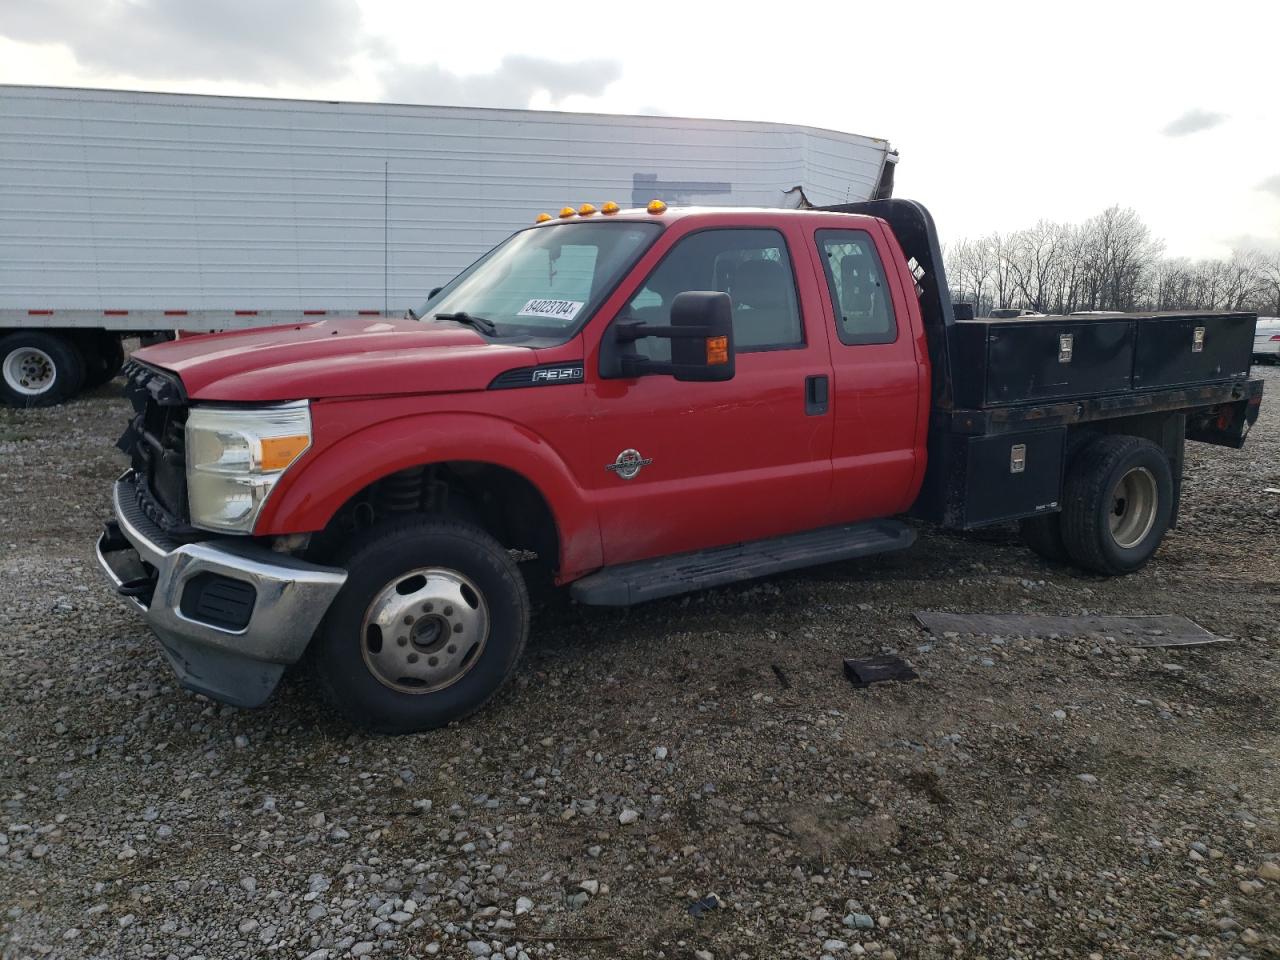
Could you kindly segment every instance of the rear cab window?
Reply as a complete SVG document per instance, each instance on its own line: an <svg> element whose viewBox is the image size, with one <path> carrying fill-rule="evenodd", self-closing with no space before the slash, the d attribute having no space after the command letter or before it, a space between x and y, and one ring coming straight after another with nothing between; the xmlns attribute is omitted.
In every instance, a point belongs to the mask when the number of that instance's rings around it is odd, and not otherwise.
<svg viewBox="0 0 1280 960"><path fill-rule="evenodd" d="M826 279L828 292L840 341L846 345L891 344L897 339L897 322L884 268L870 234L863 230L826 229L817 231L815 236Z"/></svg>

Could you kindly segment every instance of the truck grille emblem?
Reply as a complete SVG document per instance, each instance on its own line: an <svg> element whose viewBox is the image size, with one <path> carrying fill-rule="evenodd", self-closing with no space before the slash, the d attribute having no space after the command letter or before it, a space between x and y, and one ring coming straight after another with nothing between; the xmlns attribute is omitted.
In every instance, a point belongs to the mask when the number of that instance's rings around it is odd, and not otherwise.
<svg viewBox="0 0 1280 960"><path fill-rule="evenodd" d="M606 469L615 473L624 480L629 480L635 478L643 467L653 463L652 458L643 458L636 449L628 449L621 452L613 463L606 465Z"/></svg>

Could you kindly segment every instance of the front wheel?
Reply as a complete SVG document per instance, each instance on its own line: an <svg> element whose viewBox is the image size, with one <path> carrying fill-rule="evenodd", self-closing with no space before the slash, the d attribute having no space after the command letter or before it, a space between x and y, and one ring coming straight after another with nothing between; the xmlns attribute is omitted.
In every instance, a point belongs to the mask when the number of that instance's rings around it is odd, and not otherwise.
<svg viewBox="0 0 1280 960"><path fill-rule="evenodd" d="M427 518L374 529L349 546L341 563L350 573L315 639L313 653L320 682L333 704L356 722L383 733L407 733L438 727L471 714L490 700L513 673L529 634L529 603L524 582L508 551L479 527L452 520Z"/></svg>
<svg viewBox="0 0 1280 960"><path fill-rule="evenodd" d="M1124 435L1103 435L1092 442L1073 459L1064 487L1061 529L1065 546L1075 564L1100 574L1115 575L1130 573L1144 565L1156 551L1170 524L1173 505L1173 479L1168 459L1162 449L1147 439Z"/></svg>

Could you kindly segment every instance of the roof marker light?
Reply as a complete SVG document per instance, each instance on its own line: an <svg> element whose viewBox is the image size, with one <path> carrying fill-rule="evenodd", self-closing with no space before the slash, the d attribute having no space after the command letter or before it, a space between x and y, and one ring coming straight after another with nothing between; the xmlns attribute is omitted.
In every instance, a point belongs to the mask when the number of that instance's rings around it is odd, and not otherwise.
<svg viewBox="0 0 1280 960"><path fill-rule="evenodd" d="M590 203L583 203L578 210L578 214L582 216L589 216L597 212L595 206Z"/></svg>
<svg viewBox="0 0 1280 960"><path fill-rule="evenodd" d="M601 212L606 215L610 215L618 213L620 209L618 204L613 201L608 201L602 205Z"/></svg>
<svg viewBox="0 0 1280 960"><path fill-rule="evenodd" d="M538 214L535 220L535 223L543 223L549 221L553 219L549 213L543 212Z"/></svg>
<svg viewBox="0 0 1280 960"><path fill-rule="evenodd" d="M576 215L576 210L571 206L565 206L560 211L559 216L566 219Z"/></svg>
<svg viewBox="0 0 1280 960"><path fill-rule="evenodd" d="M647 213L655 215L659 215L663 213L667 210L667 204L663 201L659 199L652 199L647 206Z"/></svg>

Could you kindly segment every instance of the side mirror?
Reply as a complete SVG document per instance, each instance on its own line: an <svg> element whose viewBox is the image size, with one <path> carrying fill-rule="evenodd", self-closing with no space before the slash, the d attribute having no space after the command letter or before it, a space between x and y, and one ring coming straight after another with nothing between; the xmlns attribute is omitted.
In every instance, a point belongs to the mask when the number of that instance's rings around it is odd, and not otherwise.
<svg viewBox="0 0 1280 960"><path fill-rule="evenodd" d="M664 374L685 382L712 382L732 379L735 374L735 353L733 337L731 300L727 294L713 291L689 291L677 295L672 304L670 326L651 326L632 321L621 321L614 324L602 343L601 358L601 374L605 379ZM634 348L634 342L642 338L671 339L671 363L656 362L639 355Z"/></svg>

